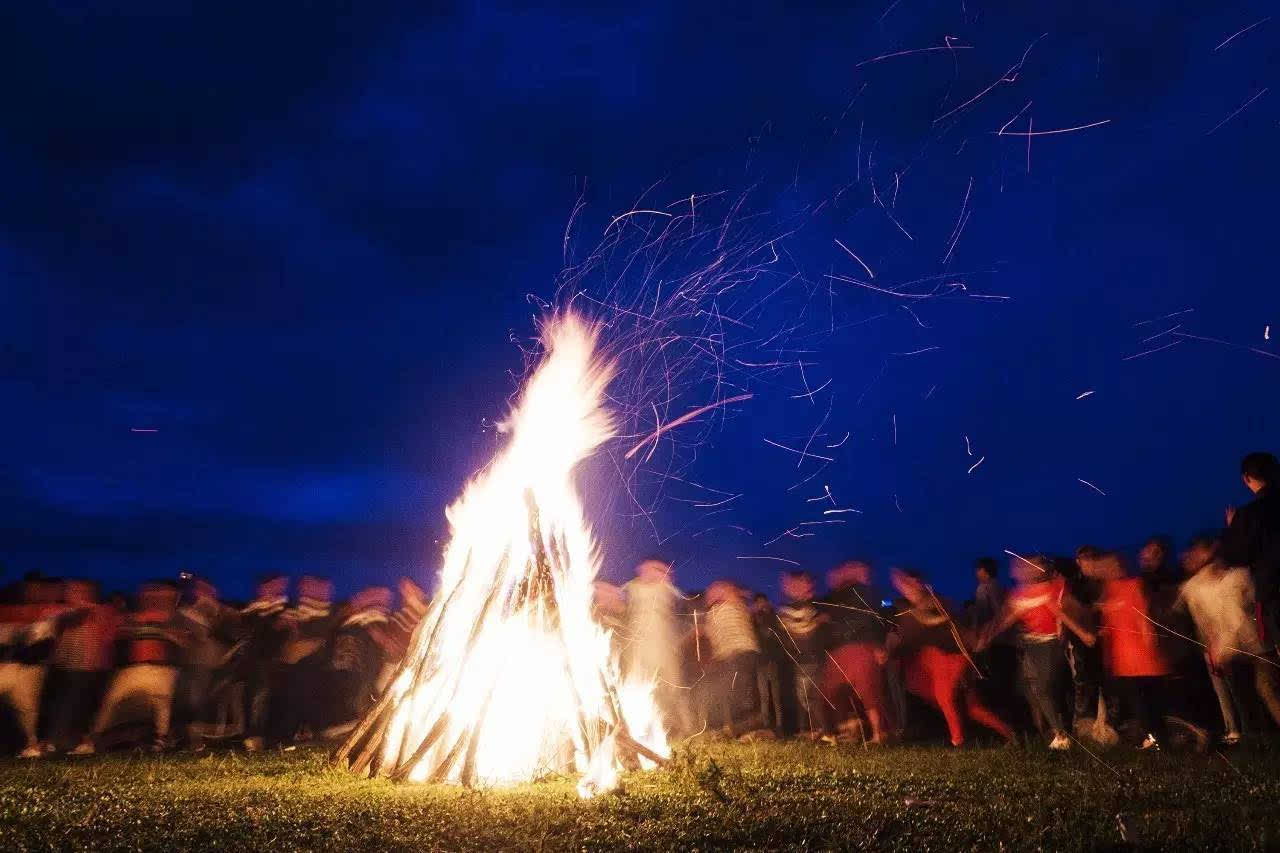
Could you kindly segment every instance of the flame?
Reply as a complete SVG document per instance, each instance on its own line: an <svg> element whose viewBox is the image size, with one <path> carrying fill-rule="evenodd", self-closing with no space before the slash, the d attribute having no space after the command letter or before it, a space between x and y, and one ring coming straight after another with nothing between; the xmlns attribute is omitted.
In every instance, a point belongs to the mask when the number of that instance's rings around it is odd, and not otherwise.
<svg viewBox="0 0 1280 853"><path fill-rule="evenodd" d="M635 742L663 758L669 753L651 685L622 681L608 632L592 618L592 592L600 558L574 484L573 469L614 434L603 400L614 369L595 355L596 330L571 313L549 321L541 331L546 357L530 378L504 429L511 435L507 446L473 479L447 513L451 528L436 599L413 638L403 669L389 689L394 708L381 745L381 767L398 768L409 780L488 785L510 784L561 773L584 774L578 790L583 797L615 787L622 768L652 765Z"/></svg>

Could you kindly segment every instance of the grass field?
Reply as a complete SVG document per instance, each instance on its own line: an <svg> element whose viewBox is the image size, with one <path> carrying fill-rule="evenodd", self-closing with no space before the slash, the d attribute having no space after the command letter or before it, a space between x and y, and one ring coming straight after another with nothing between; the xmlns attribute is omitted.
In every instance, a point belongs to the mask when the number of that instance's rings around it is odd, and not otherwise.
<svg viewBox="0 0 1280 853"><path fill-rule="evenodd" d="M1280 845L1280 750L1273 744L1226 754L1136 754L1126 749L1105 754L1106 767L1079 749L1061 756L1036 748L971 749L821 747L795 743L710 744L681 751L667 770L629 776L621 790L590 801L578 801L571 780L562 779L506 790L484 792L359 780L329 766L319 750L252 755L226 752L199 756L122 754L87 759L0 763L0 849L333 849L526 849L861 848L913 850L1076 849L1123 846L1193 849L1273 849Z"/></svg>

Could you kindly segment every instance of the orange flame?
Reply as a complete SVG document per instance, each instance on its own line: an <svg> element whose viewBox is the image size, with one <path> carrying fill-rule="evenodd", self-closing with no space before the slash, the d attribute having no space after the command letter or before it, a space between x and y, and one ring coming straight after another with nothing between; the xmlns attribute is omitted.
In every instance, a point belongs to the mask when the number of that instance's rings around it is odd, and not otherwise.
<svg viewBox="0 0 1280 853"><path fill-rule="evenodd" d="M592 590L600 558L574 484L573 469L614 434L602 400L614 369L595 355L597 331L572 314L549 321L542 330L546 356L529 380L505 427L511 437L506 447L471 482L447 512L451 528L436 599L414 637L406 666L391 687L396 706L382 746L384 766L409 766L407 778L484 785L514 784L556 773L586 774L578 788L583 797L614 787L628 756L619 745L631 739L664 757L668 749L650 684L623 683L607 632L592 617Z"/></svg>

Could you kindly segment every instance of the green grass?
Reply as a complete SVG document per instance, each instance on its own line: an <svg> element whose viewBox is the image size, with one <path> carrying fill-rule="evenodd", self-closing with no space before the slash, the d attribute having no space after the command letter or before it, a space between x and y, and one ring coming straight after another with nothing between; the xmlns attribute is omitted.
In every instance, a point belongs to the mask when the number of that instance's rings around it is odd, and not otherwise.
<svg viewBox="0 0 1280 853"><path fill-rule="evenodd" d="M252 756L236 753L161 756L122 754L79 760L61 759L30 763L0 761L0 849L384 849L495 849L894 848L906 850L1085 849L1121 845L1124 838L1143 847L1261 849L1280 846L1280 752L1273 744L1227 754L1135 754L1128 748L1107 753L1105 767L1079 749L1060 756L1040 749L987 749L819 747L798 743L710 744L682 751L667 770L629 775L620 791L580 802L569 779L492 792L358 780L329 766L318 750Z"/></svg>

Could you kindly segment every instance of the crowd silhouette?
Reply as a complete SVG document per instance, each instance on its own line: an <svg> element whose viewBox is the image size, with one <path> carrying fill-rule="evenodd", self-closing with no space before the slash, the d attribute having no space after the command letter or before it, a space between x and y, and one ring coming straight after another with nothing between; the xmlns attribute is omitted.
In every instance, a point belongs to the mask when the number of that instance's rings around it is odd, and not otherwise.
<svg viewBox="0 0 1280 853"><path fill-rule="evenodd" d="M814 574L800 569L780 574L780 604L731 580L717 580L700 593L684 594L665 560L645 559L622 587L598 581L593 605L600 620L610 628L624 676L651 682L670 737L773 738L791 736L871 744L942 739L958 748L975 732L1003 741L1025 740L1063 751L1086 739L1091 747L1205 748L1212 738L1228 746L1280 726L1280 672L1276 628L1280 610L1280 465L1270 453L1250 453L1240 467L1252 501L1226 513L1225 526L1191 538L1177 554L1169 540L1153 537L1136 552L1136 571L1122 552L1085 545L1069 557L1010 554L1007 589L994 558L975 560L973 598L958 607L938 594L923 573L895 566L879 578L869 560L849 560L826 572L824 595ZM144 583L131 601L118 594L103 599L91 580L49 578L33 573L4 590L0 605L0 717L7 710L10 751L32 760L56 752L81 755L124 746L201 749L218 742L254 750L344 737L386 686L429 604L424 590L405 578L396 589L370 586L346 602L334 603L332 584L322 577L302 576L292 591L285 575L263 575L252 601L238 607L222 600L209 580L183 574L179 581Z"/></svg>

